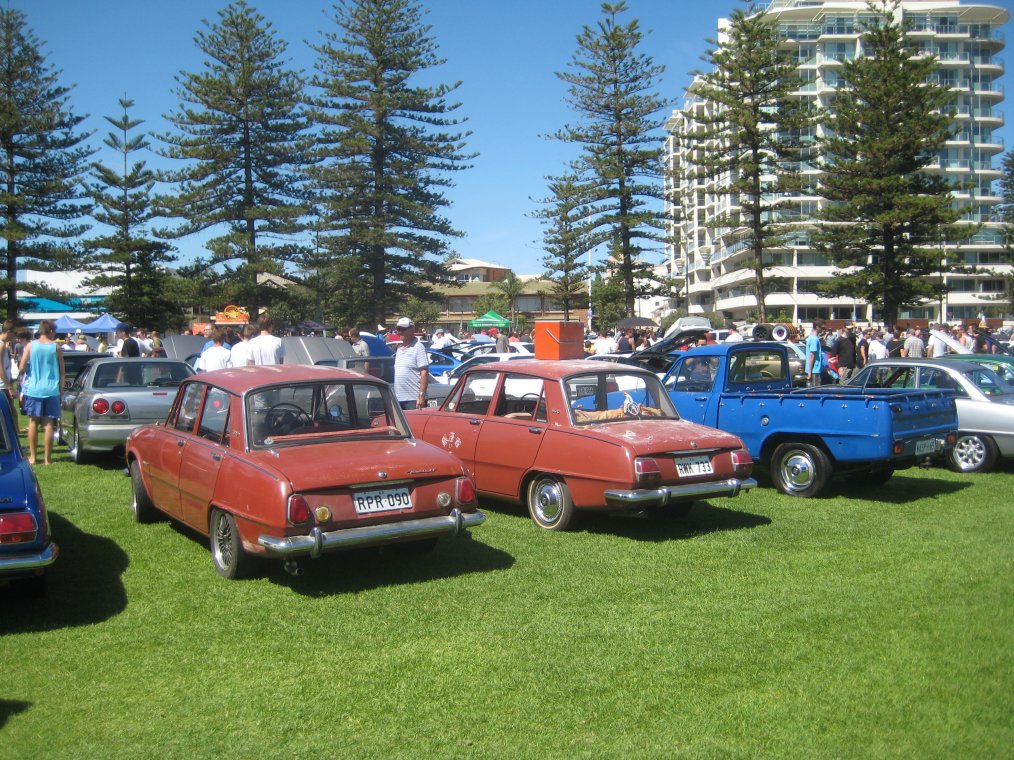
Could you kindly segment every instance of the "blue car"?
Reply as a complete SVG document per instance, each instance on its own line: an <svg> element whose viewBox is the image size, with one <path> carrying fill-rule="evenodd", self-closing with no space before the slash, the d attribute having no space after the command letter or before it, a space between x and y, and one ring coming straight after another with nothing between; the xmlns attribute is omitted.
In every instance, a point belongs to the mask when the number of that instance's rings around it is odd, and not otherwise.
<svg viewBox="0 0 1014 760"><path fill-rule="evenodd" d="M5 397L0 396L0 587L15 585L23 597L36 598L45 594L46 580L45 569L57 559L59 548L52 540L44 501L33 471L22 452L9 405Z"/></svg>
<svg viewBox="0 0 1014 760"><path fill-rule="evenodd" d="M428 349L427 353L430 363L428 369L430 376L435 378L443 376L446 373L452 371L462 364L462 362L447 354L434 349Z"/></svg>

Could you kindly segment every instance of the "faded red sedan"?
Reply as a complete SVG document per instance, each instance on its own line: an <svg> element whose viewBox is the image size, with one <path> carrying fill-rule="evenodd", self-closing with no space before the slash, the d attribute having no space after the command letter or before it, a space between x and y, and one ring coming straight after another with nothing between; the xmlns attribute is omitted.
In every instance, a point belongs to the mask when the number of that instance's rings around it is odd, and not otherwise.
<svg viewBox="0 0 1014 760"><path fill-rule="evenodd" d="M248 574L256 557L285 558L287 570L296 571L294 557L312 557L343 548L412 541L430 547L439 536L455 535L486 520L476 508L475 486L461 462L450 454L414 438L387 384L379 379L332 367L281 366L240 368L203 373L182 383L166 422L140 427L127 440L126 455L132 481L134 518L141 523L156 517L158 510L208 536L215 569L227 579Z"/></svg>
<svg viewBox="0 0 1014 760"><path fill-rule="evenodd" d="M757 484L750 476L753 462L738 436L681 420L655 373L637 367L592 361L517 360L481 366L463 375L439 410L410 411L406 416L416 436L456 454L471 472L480 495L527 503L532 520L543 529L562 530L570 526L578 510L638 511L669 508L707 497L734 496Z"/></svg>

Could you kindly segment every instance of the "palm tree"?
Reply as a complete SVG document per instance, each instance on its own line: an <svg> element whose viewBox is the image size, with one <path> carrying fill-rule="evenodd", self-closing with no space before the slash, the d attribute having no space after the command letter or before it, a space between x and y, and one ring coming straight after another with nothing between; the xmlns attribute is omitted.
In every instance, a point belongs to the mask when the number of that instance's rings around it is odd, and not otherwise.
<svg viewBox="0 0 1014 760"><path fill-rule="evenodd" d="M516 306L518 297L522 292L524 288L524 284L512 270L508 270L506 276L502 279L491 283L491 288L497 290L507 298L510 315L511 328L516 329L517 323L516 318L517 310Z"/></svg>

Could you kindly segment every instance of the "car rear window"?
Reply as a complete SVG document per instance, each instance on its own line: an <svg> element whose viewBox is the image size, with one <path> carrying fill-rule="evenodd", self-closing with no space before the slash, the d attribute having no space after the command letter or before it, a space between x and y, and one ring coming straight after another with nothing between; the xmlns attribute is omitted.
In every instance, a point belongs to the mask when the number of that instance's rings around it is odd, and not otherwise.
<svg viewBox="0 0 1014 760"><path fill-rule="evenodd" d="M659 379L653 375L617 371L571 376L563 381L573 423L578 425L637 419L680 419Z"/></svg>
<svg viewBox="0 0 1014 760"><path fill-rule="evenodd" d="M409 429L387 385L356 380L347 382L307 383L272 387L254 391L247 395L246 410L250 442L253 447L263 447L312 443L326 439L396 438L410 437Z"/></svg>
<svg viewBox="0 0 1014 760"><path fill-rule="evenodd" d="M92 385L95 389L134 387L162 387L177 386L185 379L193 374L192 370L183 362L155 362L140 360L118 362L103 362L95 367Z"/></svg>

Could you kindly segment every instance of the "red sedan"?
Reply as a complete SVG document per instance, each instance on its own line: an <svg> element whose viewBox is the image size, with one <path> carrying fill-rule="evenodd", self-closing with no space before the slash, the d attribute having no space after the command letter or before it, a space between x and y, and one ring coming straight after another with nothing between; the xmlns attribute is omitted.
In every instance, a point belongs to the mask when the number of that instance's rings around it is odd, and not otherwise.
<svg viewBox="0 0 1014 760"><path fill-rule="evenodd" d="M183 383L165 422L138 428L128 439L126 453L133 486L133 511L136 521L145 522L161 512L209 536L214 567L222 576L233 579L249 572L254 557L283 557L290 572L295 570L294 557L313 557L342 548L412 541L430 545L441 535L456 535L486 519L476 508L475 486L458 458L414 438L387 384L379 379L336 368L281 365L230 369L199 374Z"/></svg>
<svg viewBox="0 0 1014 760"><path fill-rule="evenodd" d="M463 375L440 409L411 411L406 415L416 436L456 454L471 471L480 495L525 502L536 525L551 530L565 530L580 509L630 511L667 508L707 497L733 496L757 484L750 476L753 461L738 437L718 430L681 420L656 375L649 371L627 365L588 361L517 360L481 366Z"/></svg>

